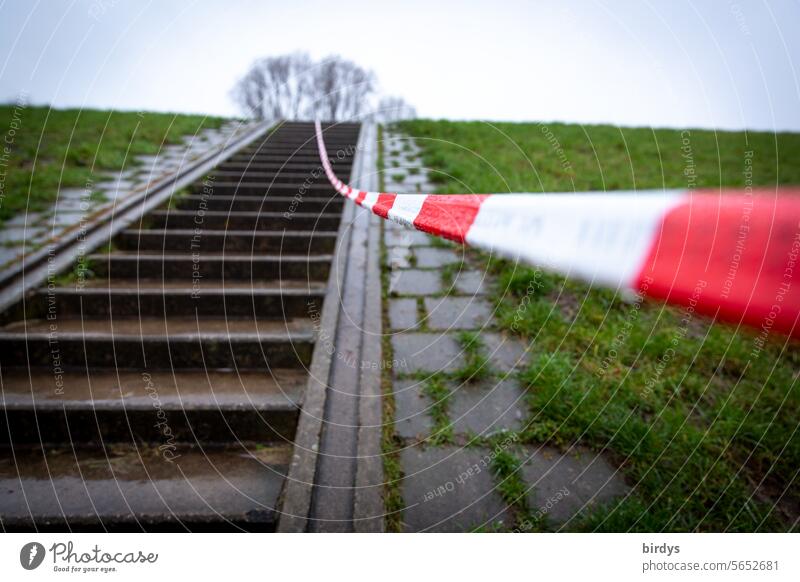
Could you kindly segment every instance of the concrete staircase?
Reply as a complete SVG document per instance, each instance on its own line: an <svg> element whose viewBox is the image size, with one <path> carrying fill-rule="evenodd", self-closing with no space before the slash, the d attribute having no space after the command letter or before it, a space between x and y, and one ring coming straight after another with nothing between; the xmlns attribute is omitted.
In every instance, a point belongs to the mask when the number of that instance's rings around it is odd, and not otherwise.
<svg viewBox="0 0 800 582"><path fill-rule="evenodd" d="M0 520L3 530L271 531L274 527L315 341L314 318L321 310L343 205L319 169L312 123L288 123L230 157L190 190L114 237L109 251L88 255L89 280L73 281L55 278L26 298L23 308L7 313L0 334ZM338 175L348 177L360 126L344 123L326 130L326 138Z"/></svg>

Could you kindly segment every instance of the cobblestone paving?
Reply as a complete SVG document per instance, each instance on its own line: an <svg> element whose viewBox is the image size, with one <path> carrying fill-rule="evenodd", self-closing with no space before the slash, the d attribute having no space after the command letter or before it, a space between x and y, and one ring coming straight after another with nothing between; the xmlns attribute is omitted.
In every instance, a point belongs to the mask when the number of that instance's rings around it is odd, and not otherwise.
<svg viewBox="0 0 800 582"><path fill-rule="evenodd" d="M398 363L392 372L395 442L403 444L398 457L403 476L399 487L404 506L400 528L407 531L531 530L569 528L569 520L581 512L625 494L628 490L620 474L601 455L585 450L560 451L555 448L520 442L519 433L530 421L524 391L515 374L529 362L529 346L499 330L494 319L494 305L487 296L493 282L478 260L462 248L389 222L384 223L387 315L393 358ZM383 132L385 191L430 193L435 187L429 182L419 157L420 147L397 133ZM513 484L522 485L521 493L513 494Z"/></svg>
<svg viewBox="0 0 800 582"><path fill-rule="evenodd" d="M16 259L39 248L47 241L79 225L94 213L114 205L134 190L141 188L168 173L172 173L201 156L210 149L223 144L237 134L250 128L237 121L226 123L217 129L209 128L197 134L184 137L181 143L164 146L158 156L137 156L130 161L128 170L114 172L100 172L96 181L89 184L84 188L64 188L60 190L56 203L46 211L21 214L5 222L0 231L0 270Z"/></svg>

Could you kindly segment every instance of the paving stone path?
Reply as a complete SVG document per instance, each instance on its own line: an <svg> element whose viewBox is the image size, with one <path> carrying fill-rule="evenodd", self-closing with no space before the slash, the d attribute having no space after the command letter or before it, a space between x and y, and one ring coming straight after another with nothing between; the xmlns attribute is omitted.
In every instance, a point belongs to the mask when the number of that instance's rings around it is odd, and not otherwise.
<svg viewBox="0 0 800 582"><path fill-rule="evenodd" d="M249 129L249 125L236 121L230 121L217 128L208 128L195 135L185 136L180 143L163 146L157 156L144 155L136 156L127 163L128 168L123 171L99 172L97 181L88 184L83 188L62 188L54 205L45 211L21 214L5 222L0 232L0 270L19 257L37 249L47 241L78 225L95 212L114 205L117 201L165 174L174 172L207 152Z"/></svg>
<svg viewBox="0 0 800 582"><path fill-rule="evenodd" d="M586 450L560 451L552 447L522 444L517 435L530 421L524 391L515 374L528 363L530 354L524 342L501 331L494 320L494 305L488 296L494 282L478 260L461 248L393 223L384 223L385 266L389 272L385 297L395 368L391 371L395 441L403 444L398 458L404 476L399 486L404 505L400 529L407 531L443 531L557 529L583 510L612 500L628 491L622 477L604 457ZM435 189L422 166L419 146L400 134L385 129L383 142L385 192L430 192ZM502 484L515 480L524 483L525 499L504 497ZM512 477L496 475L509 455L520 463Z"/></svg>

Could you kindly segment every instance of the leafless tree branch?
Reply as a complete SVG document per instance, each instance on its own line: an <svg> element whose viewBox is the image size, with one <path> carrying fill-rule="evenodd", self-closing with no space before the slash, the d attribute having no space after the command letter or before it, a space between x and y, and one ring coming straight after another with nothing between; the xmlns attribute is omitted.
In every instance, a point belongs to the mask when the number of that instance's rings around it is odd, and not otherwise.
<svg viewBox="0 0 800 582"><path fill-rule="evenodd" d="M321 118L333 121L360 119L373 109L371 102L376 90L376 80L373 73L340 56L330 56L315 63L305 52L262 58L254 62L250 69L237 83L232 91L232 96L246 114L251 117L293 120L307 118ZM413 115L414 110L400 98L390 98L387 106L381 109L394 112L392 117Z"/></svg>

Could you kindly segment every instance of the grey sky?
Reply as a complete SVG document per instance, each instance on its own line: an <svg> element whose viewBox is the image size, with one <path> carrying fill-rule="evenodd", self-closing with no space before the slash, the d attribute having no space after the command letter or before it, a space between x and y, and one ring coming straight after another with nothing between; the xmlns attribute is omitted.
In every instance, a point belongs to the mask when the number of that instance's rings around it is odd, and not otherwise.
<svg viewBox="0 0 800 582"><path fill-rule="evenodd" d="M405 96L422 116L467 119L567 121L632 125L800 130L800 3L793 1L697 0L536 2L495 0L490 2L411 0L388 2L345 0L218 1L77 0L53 1L7 0L0 4L0 99L11 100L24 89L34 102L51 102L57 106L83 106L228 114L238 113L228 91L256 57L302 50L317 58L335 52L376 71L383 92Z"/></svg>

